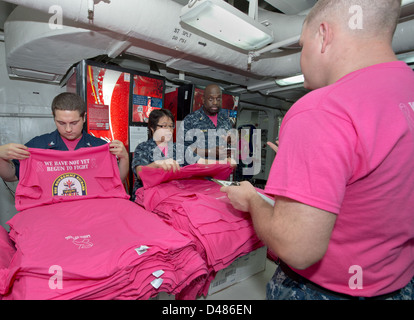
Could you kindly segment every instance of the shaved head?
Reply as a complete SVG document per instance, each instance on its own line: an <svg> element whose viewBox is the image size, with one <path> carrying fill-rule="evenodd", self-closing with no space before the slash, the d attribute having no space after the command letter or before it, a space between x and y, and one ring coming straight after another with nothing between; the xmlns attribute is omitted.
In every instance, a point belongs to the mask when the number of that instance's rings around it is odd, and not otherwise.
<svg viewBox="0 0 414 320"><path fill-rule="evenodd" d="M305 22L309 28L316 27L323 21L326 21L338 24L344 29L358 34L364 37L385 37L389 40L391 40L396 28L401 9L401 0L319 0L312 9L308 15ZM353 28L352 25L356 19L360 19L360 26Z"/></svg>
<svg viewBox="0 0 414 320"><path fill-rule="evenodd" d="M212 116L216 115L220 110L222 106L222 92L219 86L215 84L210 84L206 88L205 87L203 101L204 99L203 109L206 114Z"/></svg>

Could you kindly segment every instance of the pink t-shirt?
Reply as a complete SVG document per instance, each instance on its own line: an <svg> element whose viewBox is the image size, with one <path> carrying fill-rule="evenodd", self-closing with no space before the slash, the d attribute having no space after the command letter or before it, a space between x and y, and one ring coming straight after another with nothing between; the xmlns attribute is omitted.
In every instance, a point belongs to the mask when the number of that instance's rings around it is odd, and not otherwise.
<svg viewBox="0 0 414 320"><path fill-rule="evenodd" d="M158 147L160 150L164 155L168 155L168 145L163 146L159 145L158 146Z"/></svg>
<svg viewBox="0 0 414 320"><path fill-rule="evenodd" d="M30 148L30 157L20 161L20 180L16 190L16 197L15 206L18 211L36 206L65 201L79 200L80 197L85 198L101 198L116 197L125 199L129 198L119 176L116 157L109 152L109 143L101 146L88 148L82 148L75 151L65 151L49 150Z"/></svg>
<svg viewBox="0 0 414 320"><path fill-rule="evenodd" d="M217 122L218 116L217 114L213 116L207 115L216 127L217 127Z"/></svg>
<svg viewBox="0 0 414 320"><path fill-rule="evenodd" d="M163 182L179 179L184 179L194 177L211 177L217 179L226 180L230 175L233 170L229 164L220 164L216 163L214 164L205 165L203 164L194 164L183 167L179 170L175 172L171 170L167 171L159 168L153 168L144 166L140 174L141 179L145 188L153 187Z"/></svg>
<svg viewBox="0 0 414 320"><path fill-rule="evenodd" d="M356 296L374 296L388 293L404 287L414 276L414 221L413 217L414 195L414 73L404 62L392 62L369 67L349 74L330 86L311 92L296 103L286 115L281 127L280 146L271 170L265 192L286 197L336 214L337 218L327 251L322 260L303 271L296 271L310 280L328 289Z"/></svg>
<svg viewBox="0 0 414 320"><path fill-rule="evenodd" d="M5 295L4 299L12 300L81 299L113 299L117 300L132 299L149 299L161 291L194 299L194 281L202 281L207 274L207 269L204 261L194 249L193 242L169 226L155 215L128 200L116 198L96 199L91 198L57 203L30 208L16 214L8 223L10 227L10 236L16 244L17 250L7 269L0 269L0 293ZM52 267L62 269L62 287L53 289L50 286L50 280L55 271L50 271ZM153 281L158 279L161 283L160 287L153 286ZM153 273L160 270L164 272L156 277Z"/></svg>
<svg viewBox="0 0 414 320"><path fill-rule="evenodd" d="M66 145L69 151L71 151L75 150L76 147L81 138L79 138L75 140L69 140L65 138L62 135L61 137L62 139Z"/></svg>

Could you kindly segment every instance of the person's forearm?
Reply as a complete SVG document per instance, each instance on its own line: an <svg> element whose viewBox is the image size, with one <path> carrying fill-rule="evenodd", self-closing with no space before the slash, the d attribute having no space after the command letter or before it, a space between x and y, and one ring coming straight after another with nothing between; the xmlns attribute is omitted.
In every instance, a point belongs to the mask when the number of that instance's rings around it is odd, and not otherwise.
<svg viewBox="0 0 414 320"><path fill-rule="evenodd" d="M273 213L273 207L258 195L254 195L256 196L252 196L249 202L249 210L252 220L254 228L258 237L268 246L272 243L272 238L270 235L272 234L271 225L270 223L272 219Z"/></svg>
<svg viewBox="0 0 414 320"><path fill-rule="evenodd" d="M292 262L291 255L297 255L295 245L293 247L291 239L294 238L293 234L288 233L294 233L297 231L295 230L288 232L289 228L288 225L283 226L283 221L276 216L275 208L262 199L255 198L254 200L250 201L249 211L252 219L255 231L258 237L268 248L271 252L284 261L290 264ZM298 265L294 264L296 268Z"/></svg>
<svg viewBox="0 0 414 320"><path fill-rule="evenodd" d="M4 181L11 182L19 180L16 178L15 167L12 161L3 159L0 158L0 176Z"/></svg>
<svg viewBox="0 0 414 320"><path fill-rule="evenodd" d="M129 171L129 159L124 158L120 158L118 164L121 181L123 182L127 179Z"/></svg>
<svg viewBox="0 0 414 320"><path fill-rule="evenodd" d="M275 255L294 268L299 269L305 269L320 260L324 255L328 246L331 233L336 219L336 215L286 198L276 198L275 207L272 207L262 199L250 202L250 210L254 226L258 236L268 247Z"/></svg>

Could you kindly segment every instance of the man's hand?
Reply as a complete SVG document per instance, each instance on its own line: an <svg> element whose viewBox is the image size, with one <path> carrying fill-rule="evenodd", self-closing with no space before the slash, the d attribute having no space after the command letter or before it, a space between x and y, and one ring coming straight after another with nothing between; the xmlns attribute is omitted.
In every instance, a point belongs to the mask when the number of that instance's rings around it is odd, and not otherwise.
<svg viewBox="0 0 414 320"><path fill-rule="evenodd" d="M170 158L170 159L161 160L157 160L153 163L152 167L158 168L162 168L163 170L168 171L172 170L174 172L180 170L180 166L177 161L174 160Z"/></svg>
<svg viewBox="0 0 414 320"><path fill-rule="evenodd" d="M10 143L5 145L0 146L0 177L5 181L12 182L17 180L15 169L12 159L21 160L29 158L30 153L27 149L29 148L24 145L14 143Z"/></svg>
<svg viewBox="0 0 414 320"><path fill-rule="evenodd" d="M254 201L255 198L257 198L264 201L257 193L256 189L254 188L252 184L246 181L242 181L239 186L232 186L222 187L219 191L225 192L234 208L241 211L248 212L250 211L251 201Z"/></svg>
<svg viewBox="0 0 414 320"><path fill-rule="evenodd" d="M6 160L13 160L11 159L22 160L30 157L30 153L27 149L29 148L27 146L20 144L12 143L11 143L4 145L0 146L0 158Z"/></svg>
<svg viewBox="0 0 414 320"><path fill-rule="evenodd" d="M110 153L116 156L117 156L118 159L127 158L127 159L129 158L128 153L124 145L121 141L115 140L114 140L110 143L110 147L109 149Z"/></svg>
<svg viewBox="0 0 414 320"><path fill-rule="evenodd" d="M277 153L279 145L279 140L276 140L275 143L273 143L269 141L267 143L268 146Z"/></svg>

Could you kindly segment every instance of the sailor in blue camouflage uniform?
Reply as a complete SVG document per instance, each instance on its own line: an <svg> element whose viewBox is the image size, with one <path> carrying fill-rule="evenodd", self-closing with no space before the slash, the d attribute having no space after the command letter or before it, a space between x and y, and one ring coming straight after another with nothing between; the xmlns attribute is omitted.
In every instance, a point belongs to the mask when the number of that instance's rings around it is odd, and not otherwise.
<svg viewBox="0 0 414 320"><path fill-rule="evenodd" d="M148 122L149 136L148 140L139 144L135 149L131 165L135 180L132 193L131 200L135 200L135 194L137 189L143 186L142 182L139 177L139 172L143 166L158 168L162 168L165 170L179 170L180 166L176 160L177 158L176 146L172 140L174 128L174 118L171 112L165 109L155 109L150 113ZM166 149L160 150L166 146Z"/></svg>
<svg viewBox="0 0 414 320"><path fill-rule="evenodd" d="M202 108L186 116L183 121L178 132L177 139L177 148L179 153L185 154L185 163L188 164L196 163L200 158L219 160L219 156L224 154L228 158L229 156L226 151L227 143L223 137L227 136L232 128L232 124L228 116L222 108L222 93L219 85L211 84L205 88Z"/></svg>

